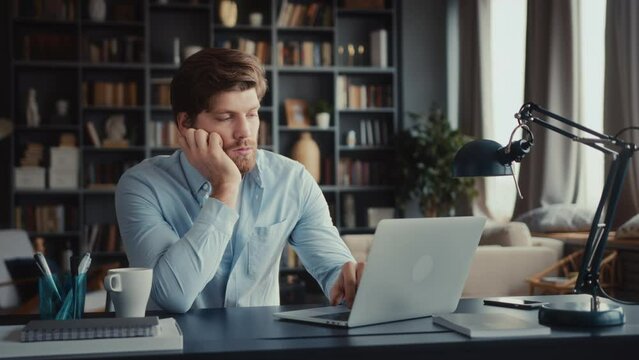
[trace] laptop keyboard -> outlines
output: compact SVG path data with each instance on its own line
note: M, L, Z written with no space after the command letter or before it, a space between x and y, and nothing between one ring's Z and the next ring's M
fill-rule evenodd
M338 313L334 313L314 316L314 317L324 319L334 320L341 321L348 321L350 313L351 312L342 312Z

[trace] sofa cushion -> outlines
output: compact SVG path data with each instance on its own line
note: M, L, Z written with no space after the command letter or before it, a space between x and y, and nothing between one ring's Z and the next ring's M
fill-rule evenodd
M554 204L531 210L519 216L514 220L526 223L528 227L531 231L539 233L550 232L568 232L589 231L594 213L593 211L579 207L575 204Z
M623 224L616 230L615 237L618 238L639 238L639 214L637 214Z
M519 222L510 222L505 224L495 224L486 226L483 231L480 240L479 245L483 246L488 245L513 246L531 246L531 234L525 223Z

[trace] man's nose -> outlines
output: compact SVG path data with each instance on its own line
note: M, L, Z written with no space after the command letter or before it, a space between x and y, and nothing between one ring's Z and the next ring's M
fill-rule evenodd
M250 129L248 120L246 116L247 115L242 115L239 120L236 124L235 131L235 137L240 139L245 138L250 136Z

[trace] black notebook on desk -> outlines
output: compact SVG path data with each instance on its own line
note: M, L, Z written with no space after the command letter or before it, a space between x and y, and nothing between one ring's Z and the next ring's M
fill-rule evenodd
M135 318L91 318L67 320L34 320L29 322L21 331L21 341L25 342L67 340L73 340L105 338L139 337L156 336L159 332L159 319L156 315L147 317Z

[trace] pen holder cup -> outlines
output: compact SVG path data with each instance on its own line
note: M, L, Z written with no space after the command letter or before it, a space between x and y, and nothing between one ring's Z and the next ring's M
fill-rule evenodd
M86 293L86 274L82 274L75 276L65 275L61 282L55 274L49 277L40 277L38 284L40 301L39 306L40 315L41 319L52 319L61 320L82 318Z

